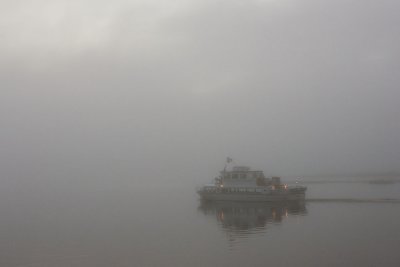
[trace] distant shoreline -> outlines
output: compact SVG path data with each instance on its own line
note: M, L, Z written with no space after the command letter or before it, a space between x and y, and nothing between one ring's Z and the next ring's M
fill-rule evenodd
M340 177L334 178L336 177L325 177L327 178L322 177L316 178L317 177L310 178L312 177L298 177L296 178L292 177L286 178L284 179L290 183L312 184L339 183L357 183L382 184L389 184L400 183L400 177L396 176L397 177Z

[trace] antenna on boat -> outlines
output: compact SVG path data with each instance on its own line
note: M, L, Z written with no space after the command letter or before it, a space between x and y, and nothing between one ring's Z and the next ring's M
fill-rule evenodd
M227 166L229 163L233 162L233 159L229 157L228 158L227 156L226 161L224 168L224 173L225 173Z

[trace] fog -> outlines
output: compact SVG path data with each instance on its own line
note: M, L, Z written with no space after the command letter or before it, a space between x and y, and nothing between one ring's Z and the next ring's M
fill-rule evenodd
M146 183L180 183L197 184L209 181L223 166L226 156L234 158L236 162L265 170L267 175L294 176L313 176L398 175L400 171L400 104L400 57L399 1L302 1L280 0L215 1L91 1L21 1L3 1L0 13L0 145L0 181L3 187L39 185L51 190L52 182L91 187L122 183L140 186Z
M0 1L0 266L56 267L197 266L301 266L399 266L400 226L400 89L400 1L338 0L168 0L34 0ZM229 188L229 183L196 191L200 185L212 182L225 165L228 156L237 164L263 170L266 176L281 176L282 182L267 184L261 173L239 177L240 187ZM245 201L205 202L206 195L227 197L220 199ZM294 203L284 202L296 198Z

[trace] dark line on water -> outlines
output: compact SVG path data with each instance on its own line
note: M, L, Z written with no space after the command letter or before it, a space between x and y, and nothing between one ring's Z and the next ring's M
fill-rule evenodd
M399 203L400 205L400 199L390 198L379 198L375 199L367 198L310 198L305 200L308 202L335 202L354 203Z

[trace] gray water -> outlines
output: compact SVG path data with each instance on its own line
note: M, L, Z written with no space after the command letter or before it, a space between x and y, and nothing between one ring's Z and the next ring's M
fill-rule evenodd
M14 267L19 266L43 267L52 266L202 266L400 266L400 203L373 200L390 198L400 199L400 184L338 183L324 183L308 184L307 197L314 200L303 203L274 205L255 203L200 203L195 192L195 186L181 185L167 186L163 185L141 186L127 184L123 186L114 186L99 188L83 187L79 190L68 190L68 185L62 190L58 188L44 190L27 188L4 191L0 197L0 266Z

